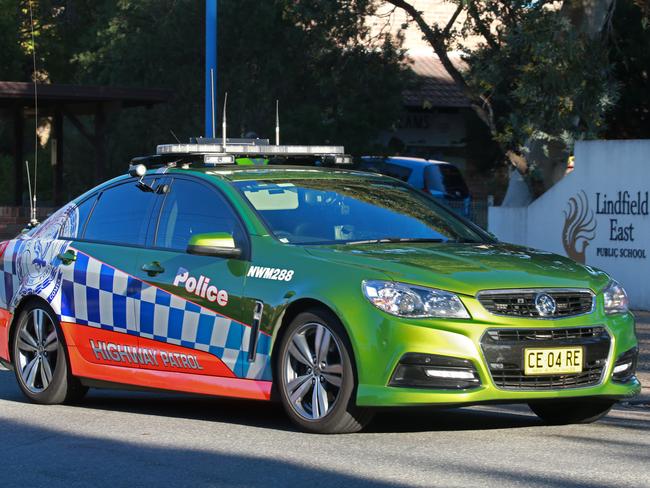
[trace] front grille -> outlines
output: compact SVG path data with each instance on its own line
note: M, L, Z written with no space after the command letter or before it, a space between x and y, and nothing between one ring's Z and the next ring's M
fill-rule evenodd
M599 383L603 373L604 364L592 363L586 367L582 373L569 375L533 376L524 376L520 368L516 368L496 371L491 370L494 383L499 387L505 389L562 389L584 387L597 385Z
M498 388L513 390L550 390L576 388L594 386L601 383L609 354L611 339L605 327L580 327L576 328L540 329L489 329L481 338L481 347L494 383ZM524 371L524 349L531 346L537 348L547 348L578 346L584 346L584 364L582 373L554 375L525 376Z
M589 313L593 310L594 296L590 290L531 290L511 290L483 291L478 294L477 298L486 310L493 314L506 316L540 318L554 318L575 316ZM548 294L555 300L556 309L553 314L546 316L541 316L535 305L535 298L541 293Z
M580 327L576 328L552 329L498 329L488 330L487 333L493 341L497 342L506 341L522 341L526 342L551 340L570 339L588 338L600 336L607 333L603 327Z

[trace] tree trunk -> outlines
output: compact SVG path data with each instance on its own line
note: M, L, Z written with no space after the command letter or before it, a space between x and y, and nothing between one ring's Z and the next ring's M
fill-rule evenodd
M564 0L561 11L571 22L574 27L586 35L591 39L596 39L608 22L615 6L616 0Z

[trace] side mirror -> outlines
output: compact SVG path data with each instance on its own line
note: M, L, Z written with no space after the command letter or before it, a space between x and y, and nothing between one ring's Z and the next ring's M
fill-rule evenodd
M186 251L191 254L220 257L225 258L239 258L242 254L242 249L237 247L233 235L227 232L198 234L191 237Z

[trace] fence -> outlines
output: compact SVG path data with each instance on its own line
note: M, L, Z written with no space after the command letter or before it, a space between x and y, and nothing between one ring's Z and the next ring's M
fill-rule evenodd
M25 228L30 218L28 208L18 207L0 207L0 241L14 238ZM54 212L57 208L38 207L37 218L42 221Z
M488 209L489 205L487 200L472 200L469 210L469 219L482 228L487 230L488 224ZM447 205L453 210L463 216L467 216L465 213L465 203L461 201L462 202L448 202Z

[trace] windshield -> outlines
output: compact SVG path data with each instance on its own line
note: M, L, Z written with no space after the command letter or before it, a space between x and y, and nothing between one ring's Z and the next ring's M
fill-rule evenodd
M233 183L252 205L276 237L283 242L295 244L341 244L363 242L483 242L490 240L484 232L469 226L436 203L429 197L404 184L356 177L349 178L301 179L240 181Z

